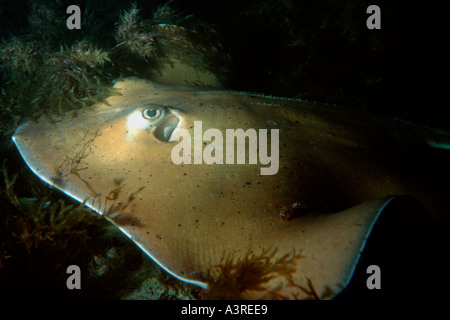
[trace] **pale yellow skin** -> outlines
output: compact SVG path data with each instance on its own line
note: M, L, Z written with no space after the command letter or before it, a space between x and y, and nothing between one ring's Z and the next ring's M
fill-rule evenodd
M327 287L337 294L347 285L373 223L392 195L410 193L421 195L411 184L408 176L396 171L383 156L382 146L389 138L380 132L377 126L359 117L354 119L341 109L291 100L224 91L205 91L192 87L163 85L134 78L118 82L116 87L122 94L109 97L106 104L99 104L90 109L79 111L75 118L70 113L54 125L42 118L36 123L28 122L18 128L14 140L29 167L41 178L79 201L87 200L87 205L112 221L163 268L179 278L205 287L208 270L219 264L224 253L234 253L236 258L244 256L249 249L258 254L263 250L276 249L278 257L291 252L302 253L303 258L297 261L294 283L307 289L307 279L311 280L319 296L324 294ZM203 131L209 128L226 129L280 129L280 168L276 175L260 176L261 164L176 165L171 162L171 150L177 142L163 142L154 137L155 129L131 131L126 118L132 113L156 105L164 105L170 113L179 116L179 127L191 130L195 120L202 120ZM279 277L267 284L267 291L247 293L250 298L273 298L271 291L284 298L306 298L305 294L296 286L288 286L286 279ZM279 217L280 208L292 206L297 201L307 208L305 214L286 221Z

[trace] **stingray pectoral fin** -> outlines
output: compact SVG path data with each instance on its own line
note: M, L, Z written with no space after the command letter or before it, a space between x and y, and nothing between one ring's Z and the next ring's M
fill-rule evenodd
M397 195L392 197L369 201L356 206L341 213L349 216L358 215L362 219L358 222L354 222L352 226L361 227L361 230L355 234L351 231L352 225L343 226L343 232L348 232L348 238L347 240L350 248L351 243L355 241L355 245L353 249L353 259L349 259L348 269L343 274L342 281L343 279L343 287L346 287L351 280L362 253L375 225L380 217L392 201L399 197Z
M346 288L335 298L340 299L372 299L376 298L393 299L423 295L430 291L430 284L434 281L442 281L439 271L442 254L435 242L435 230L432 219L424 205L414 197L405 195L392 198L380 212L370 231L370 236L366 241L358 263ZM434 296L438 296L437 292Z
M310 279L311 283L316 289L318 298L331 298L341 292L350 282L365 246L374 226L387 207L397 197L389 197L380 199L368 201L338 213L326 217L320 232L323 240L321 245L322 251L320 254L314 255L315 262L312 269L307 271L302 277ZM303 280L302 288L309 286L308 281ZM319 267L323 265L323 270Z
M290 231L285 232L287 241L283 241L283 245L279 249L279 253L286 253L293 246L297 252L302 252L302 258L297 261L297 268L291 280L287 281L281 277L270 282L268 292L276 292L277 296L288 298L306 299L310 298L329 299L334 297L338 294L349 284L364 248L374 226L385 209L396 197L389 197L365 202L340 212L336 213L300 218L293 226L296 233ZM261 298L261 296L255 296L251 298Z

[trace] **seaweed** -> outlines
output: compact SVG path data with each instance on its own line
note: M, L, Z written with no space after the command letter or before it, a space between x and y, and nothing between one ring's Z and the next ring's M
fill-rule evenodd
M67 111L74 110L88 106L102 100L112 93L110 86L110 77L103 69L106 63L111 63L108 52L94 47L84 41L76 41L71 47L61 46L58 52L49 51L46 46L39 45L35 42L24 37L13 36L8 41L3 41L0 47L0 65L2 70L6 75L6 83L3 89L3 99L9 107L6 111L21 117L31 117L35 118L41 115L45 115L50 119L61 116Z
M295 273L297 260L302 259L301 252L297 255L295 250L282 256L277 258L277 249L271 250L264 250L258 254L253 253L249 250L243 258L235 258L234 254L223 254L220 264L209 270L207 278L208 289L205 295L205 299L218 300L225 300L244 299L248 298L247 291L265 292L266 298L275 299L288 299L276 293L280 288L268 290L266 284L278 277L282 277L291 282L292 282L292 275Z
M88 107L115 93L111 87L113 79L125 75L138 75L144 78L151 78L160 67L174 58L184 63L200 69L223 69L226 64L220 49L220 44L211 40L215 34L210 28L171 8L170 1L156 8L147 18L141 18L141 12L135 3L121 14L115 25L114 37L101 37L97 21L88 32L70 32L60 25L65 25L63 5L46 2L42 4L29 4L29 32L21 35L15 35L1 42L0 47L1 90L0 94L1 112L11 117L35 119L43 115L52 121L61 116L66 112ZM85 25L100 13L89 5L85 5L82 18ZM218 75L224 75L225 71L219 70ZM111 33L114 25L111 20ZM196 33L196 28L203 30ZM116 39L116 46L111 47Z
M116 47L123 47L130 53L139 57L149 62L156 55L161 54L161 47L167 45L171 45L170 40L164 37L164 34L158 31L157 25L165 25L180 26L184 24L189 20L191 16L184 16L179 12L170 7L171 0L162 5L153 12L151 19L142 19L140 15L141 10L137 8L137 4L133 3L129 10L124 11L120 17L119 21L116 25L116 29L115 38L118 43Z
M52 202L49 197L35 198L21 198L17 196L13 189L18 177L17 173L10 178L4 165L1 171L4 178L5 186L0 192L0 201L3 209L0 215L0 280L2 284L0 295L24 296L36 294L33 290L27 293L27 289L41 290L33 286L42 285L54 289L64 289L67 266L73 264L86 266L94 254L93 237L104 227L99 223L104 220L85 207L83 203L77 205L67 204L62 198ZM47 294L57 294L58 290Z
M13 36L7 40L3 40L0 46L0 68L4 77L4 83L2 86L2 113L13 115L24 115L29 109L30 96L33 96L33 87L35 83L35 78L43 59L39 45L26 37Z
M25 73L28 76L32 76L36 73L38 66L42 61L42 58L40 54L38 45L34 41L22 39L21 37L13 36L7 40L3 40L0 49L0 57L3 66L7 66L5 71L9 71L10 75L14 75L14 70Z
M16 173L11 180L4 165L2 171L5 183L5 189L1 192L18 211L16 215L12 216L2 215L3 226L9 230L8 234L23 243L24 247L29 253L33 250L43 246L47 240L52 241L56 241L56 239L62 239L67 242L65 247L67 248L69 242L75 241L81 244L85 243L90 237L87 231L88 227L91 223L100 219L99 217L81 203L77 205L67 204L64 200L60 199L52 202L45 196L40 199L32 198L19 198L14 191L13 188L18 176ZM69 253L70 256L76 256L72 250ZM83 245L76 250L83 248Z
M159 70L164 63L173 64L175 59L198 70L210 71L224 79L228 76L228 68L231 59L225 52L217 38L217 34L211 26L200 20L194 19L192 15L184 15L170 6L171 0L155 9L149 19L143 19L140 14L140 10L135 3L127 10L123 12L116 26L115 38L118 43L114 49L125 53L127 57L126 66L131 67L143 77L152 77L152 70ZM117 60L121 60L122 55L117 55ZM130 57L134 57L136 61L130 61Z
M94 47L84 41L80 41L74 43L71 47L61 46L60 51L51 55L44 61L44 67L40 69L39 77L41 85L32 103L40 113L50 117L55 116L62 116L66 111L75 110L81 108L86 107L102 100L111 94L109 82L107 76L102 69L107 62L111 63L108 52Z
M126 11L121 15L117 26L115 38L119 42L116 47L122 46L132 54L134 54L141 58L146 60L153 56L156 49L155 44L155 34L150 31L150 25L141 21L139 14L139 10L135 2L128 11Z
M335 295L333 291L327 286L325 287L325 291L320 296L317 292L313 285L312 281L308 278L307 279L307 284L308 288L305 288L296 284L291 281L291 285L297 287L308 297L303 300L323 300L328 299L334 296ZM297 296L294 296L297 298L298 294Z

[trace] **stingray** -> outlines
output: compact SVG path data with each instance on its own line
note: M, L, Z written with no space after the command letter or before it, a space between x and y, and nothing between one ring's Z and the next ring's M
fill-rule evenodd
M17 129L13 139L23 158L31 170L44 181L94 210L113 223L165 270L179 279L206 288L229 256L234 262L245 261L246 257L270 256L275 261L289 261L294 268L289 272L273 272L264 282L263 290L248 290L242 294L248 298L308 298L307 288L312 286L319 297L334 297L349 283L367 239L379 216L395 195L410 194L420 197L425 193L405 168L395 160L399 152L391 137L381 125L357 113L350 113L341 108L321 105L293 99L279 98L241 92L212 90L178 85L168 85L135 78L128 78L117 82L115 87L120 94L111 96L103 103L78 111L76 115L68 113L54 122L43 118L21 124ZM251 163L175 164L171 156L173 148L181 143L173 138L182 131L190 133L193 144L195 121L202 121L202 133L211 127L225 133L227 129L256 129L279 130L279 165L276 174L262 175L261 168L267 167L267 163ZM201 148L205 149L215 141L203 141ZM276 145L269 143L268 151ZM427 196L420 198L427 203Z

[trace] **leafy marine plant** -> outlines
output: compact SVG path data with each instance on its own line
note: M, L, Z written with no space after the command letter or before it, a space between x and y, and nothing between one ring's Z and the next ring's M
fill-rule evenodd
M155 10L149 18L143 19L135 2L130 9L123 12L116 26L115 38L118 43L114 51L125 53L117 56L118 63L123 56L127 56L126 65L144 77L152 75L151 70L159 70L164 63L172 65L178 61L199 70L207 70L225 78L230 58L224 51L217 39L217 35L212 27L201 21L192 19L193 15L184 15L171 7L171 0ZM129 58L136 58L132 63ZM150 75L145 74L146 70Z
M122 47L130 53L148 61L151 58L158 54L160 47L168 43L169 39L165 39L163 34L154 27L161 24L181 25L190 18L184 16L169 6L170 1L159 7L153 12L151 19L142 19L136 3L133 3L129 10L124 11L120 17L119 21L116 25L116 30L115 37L118 44L116 47Z
M40 71L39 78L42 84L36 94L36 98L31 102L39 112L48 116L61 116L64 112L81 108L102 100L111 93L107 74L102 69L106 63L111 63L108 53L104 50L98 49L82 41L74 43L71 47L61 47L59 51L47 57L44 62L44 66Z
M259 254L251 253L249 250L243 258L235 258L233 254L223 255L221 262L219 265L211 269L208 276L208 290L205 296L206 299L219 300L247 299L247 291L253 291L262 292L267 291L266 284L270 281L277 277L282 277L290 281L296 270L296 262L302 257L301 253L297 254L293 251L278 258L276 256L277 250L270 251L264 250ZM277 294L276 289L266 293L269 299L281 299L286 298Z
M111 45L112 39L100 40L91 27L80 40L79 34L73 32L68 34L66 28L57 27L62 24L60 16L57 25L51 19L58 11L49 4L43 6L31 5L31 14L29 20L31 28L29 33L11 37L0 44L0 68L2 72L0 76L0 112L9 116L36 118L43 115L52 120L65 112L86 107L102 100L112 93L110 88L113 78L123 75L139 75L145 78L151 77L166 64L173 64L175 60L198 69L214 70L217 75L224 75L227 62L225 55L220 54L218 42L211 41L213 30L171 8L170 1L156 8L148 17L141 17L141 12L135 3L119 16L114 35L117 45L111 49L105 49ZM93 18L95 11L91 7L85 10L84 19Z
M298 288L305 296L301 299L312 300L320 300L327 299L334 296L333 292L328 286L320 295L316 290L311 280L307 278L306 288L295 283L293 279L293 275L297 269L297 261L304 257L301 252L297 254L293 251L277 258L277 249L272 251L264 250L258 254L252 253L249 250L244 257L236 259L233 254L223 255L220 264L211 269L207 277L208 289L202 296L206 299L215 300L240 300L249 298L248 292L254 292L265 293L261 298L276 300L295 299L299 299L299 293L295 294L291 297L284 296L278 292L282 285L268 290L267 285L270 281L278 277L283 278L286 282L286 286Z
M3 40L0 46L0 69L3 75L2 98L3 112L15 114L20 114L29 109L30 96L33 94L33 86L36 75L42 63L43 58L41 54L40 47L37 43L25 37L13 36L7 40Z
M29 4L30 13L28 17L29 29L20 30L29 32L3 39L0 45L0 61L1 111L2 115L19 118L28 117L35 118L43 114L50 118L61 115L64 111L81 108L93 103L105 97L106 87L110 85L110 77L105 71L105 64L111 62L107 51L98 49L84 39L80 40L79 34L69 32L65 26L65 9L64 4L45 1L39 4L33 3Z
M104 70L106 63L111 63L108 52L104 50L98 49L84 41L77 41L71 46L61 46L58 52L54 52L42 47L35 42L19 37L12 37L0 45L1 61L1 68L6 76L3 98L10 107L8 111L16 115L37 117L43 114L51 119L57 116L61 116L64 112L81 108L102 100L111 93L110 84L110 77Z
M119 42L117 47L122 46L131 53L136 55L141 58L147 59L153 56L156 49L155 44L155 34L150 31L150 26L146 23L142 21L139 15L139 10L135 2L129 10L125 11L120 17L116 31L116 40Z
M38 46L35 42L23 39L20 37L14 36L7 40L3 40L0 49L0 58L3 64L7 66L6 71L13 72L11 71L16 70L22 72L29 76L35 74L39 65L41 62L42 58L40 55Z
M17 295L21 297L36 294L35 290L41 289L33 287L43 285L47 287L54 285L58 287L65 284L67 266L73 264L87 264L95 249L92 245L92 240L102 227L101 221L103 220L82 204L76 205L68 204L62 199L52 200L48 197L36 198L20 198L13 189L18 177L17 174L10 178L4 165L1 171L4 179L5 187L0 190L0 201L3 209L0 213L0 281L2 285L0 289L0 296L12 296ZM26 292L25 288L31 289L31 292Z

